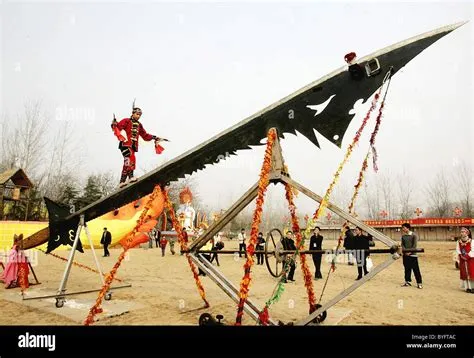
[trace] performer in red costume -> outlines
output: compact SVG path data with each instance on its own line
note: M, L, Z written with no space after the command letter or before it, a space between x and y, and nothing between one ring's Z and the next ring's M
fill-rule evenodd
M461 236L457 243L456 251L459 256L459 263L461 284L463 289L468 293L474 293L474 251L472 245L472 238L471 231L466 227L462 227L460 231Z
M137 107L133 107L131 118L124 118L119 122L114 118L111 126L115 134L119 140L119 148L121 151L124 158L124 162L119 187L122 187L127 184L127 178L130 182L134 182L137 180L134 176L134 171L136 167L136 158L134 153L138 151L139 143L138 139L140 135L145 141L155 140L155 147L158 154L164 149L158 145L158 142L165 139L147 133L142 124L139 120L142 114L142 110ZM120 133L123 129L126 133L127 138L124 138Z

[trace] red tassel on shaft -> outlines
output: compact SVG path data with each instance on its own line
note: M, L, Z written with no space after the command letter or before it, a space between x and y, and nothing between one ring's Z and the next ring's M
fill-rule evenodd
M157 143L155 145L155 150L156 154L161 154L164 150L164 148L160 145Z

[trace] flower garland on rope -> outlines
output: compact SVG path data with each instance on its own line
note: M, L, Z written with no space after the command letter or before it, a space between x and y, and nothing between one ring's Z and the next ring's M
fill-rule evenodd
M378 170L377 161L378 157L377 152L375 146L375 138L378 132L381 122L382 114L386 98L391 80L391 71L389 71L386 75L383 82L384 84L387 80L387 87L379 109L379 112L376 119L376 125L373 132L372 132L370 140L370 146L372 150L373 156L373 168L376 173Z
M345 155L341 163L340 163L331 183L328 188L319 206L315 212L312 218L308 220L308 224L304 233L304 237L308 237L316 222L321 216L323 214L333 190L339 178L341 172L344 166L347 162L355 146L359 141L361 135L369 119L371 114L375 109L383 87L382 85L372 100L371 105L365 117L352 142L348 147ZM260 314L260 322L264 325L268 325L269 318L268 307L275 302L279 300L284 290L284 285L283 274L270 299L266 303L264 308ZM363 175L367 167L366 160L369 158L366 155L365 165L359 174L359 180L355 187L355 192L351 204L352 208L355 199L362 184ZM313 312L316 306L311 299L311 295L306 282L306 274L303 267L303 271L305 275L305 286L307 286L308 297L310 304L310 313ZM342 235L339 236L337 250L340 246L342 242ZM335 269L335 257L332 262L331 269L333 272ZM286 262L283 268L283 272L287 272L288 266ZM327 277L320 300L326 286L328 278ZM297 244L297 250L295 254L299 253L299 247ZM380 110L377 119L381 118L381 114ZM373 132L377 133L378 125ZM384 101L387 93L385 92ZM381 109L384 108L382 104ZM380 120L378 122L380 125Z
M374 156L373 161L374 171L378 170L376 162L377 162L377 153L375 149L375 139L379 129L383 110L391 78L391 72L389 71L384 79L383 83L388 80L388 84L383 97L376 120L376 124L372 133L371 133L369 149L363 162L356 185L354 187L354 192L349 205L348 210L351 215L354 213L354 205L365 177L365 173L368 167L368 161L371 151L371 149ZM339 248L342 246L344 237L346 232L345 226L349 223L345 221L341 229L336 249L336 253L333 258L331 263L331 267L327 276L319 301L321 302L329 277L330 271L334 272L336 268L335 263ZM381 93L383 85L382 85L378 93L379 94Z
M187 243L184 238L182 227L177 218L171 201L167 191L164 191L165 204L167 208L170 213L173 225L178 235L178 242L180 245L181 249L185 254L194 277L199 293L205 304L205 308L208 308L210 306L206 298L205 291L201 281L198 274L198 271L195 265L192 261L188 251L187 253Z
M309 305L309 313L315 312L316 306L314 288L311 273L306 260L306 254L299 254L299 251L304 247L305 238L301 233L299 224L299 220L297 216L293 198L294 192L289 184L285 183L285 195L289 206L292 224L292 229L296 236L296 250L289 260L284 262L282 275L270 299L266 303L264 308L259 316L260 322L263 325L268 325L269 319L269 314L268 310L271 305L280 299L284 291L285 280L284 279L289 268L289 261L294 260L298 254L300 255L302 271L303 271L305 287L307 292ZM311 222L310 218L307 222Z
M353 214L355 202L363 182L365 173L367 168L368 168L368 159L370 155L370 151L368 151L366 156L363 162L362 167L359 173L358 179L356 184L354 187L354 192L351 199L350 204L348 207L349 214Z
M72 262L73 265L87 270L95 273L99 273L99 271L86 265L78 263L75 261ZM49 254L47 253L43 250L39 248L36 248L37 250L42 252L47 255L51 255L51 256L59 259L66 262L68 261L67 259L61 256L55 254L51 252ZM115 278L113 279L119 282L123 282L124 281L118 278ZM101 274L105 277L106 275L105 273Z
M371 105L360 127L357 131L352 143L350 143L346 151L346 153L335 174L332 181L327 190L319 206L315 212L313 216L314 222L323 214L333 190L335 186L339 179L340 174L344 166L347 162L350 157L355 146L358 142L363 131L369 119L372 112L376 107L382 88L381 86L379 90L375 95L371 103ZM308 236L312 228L307 226L305 234Z
M293 192L291 187L289 184L285 183L286 196L290 209L291 216L292 220L292 229L296 236L296 245L297 251L293 255L292 259L295 259L300 250L304 247L305 236L301 234L300 230L299 221L297 216L293 199ZM312 275L308 266L305 254L300 254L301 264L302 271L304 276L304 281L308 297L309 308L309 312L312 313L316 308L315 296L313 284Z
M126 254L129 249L134 237L138 231L139 227L142 226L147 218L147 214L152 204L156 197L162 193L160 185L156 185L145 206L138 220L136 225L132 231L127 235L126 244L118 259L116 263L110 272L106 275L105 279L105 283L100 291L95 303L91 308L87 317L83 324L87 326L93 323L95 315L103 311L100 306L105 295L109 289L111 285L117 271L125 257Z
M358 179L356 184L354 187L354 192L351 199L350 203L348 207L349 214L353 214L355 202L358 196L359 191L362 186L363 182L365 176L364 175L368 167L368 159L370 155L370 148L363 162L362 167L359 173ZM343 238L346 232L345 228L348 223L349 222L345 221L341 228L339 237L338 238L338 243L336 249L336 253L333 258L331 264L330 272L334 272L336 268L335 262L338 254L337 253L339 249L343 243ZM321 294L320 301L322 297ZM327 284L327 278L326 281ZM324 288L323 291L324 293Z
M267 144L266 148L258 185L258 192L256 202L256 207L254 212L249 243L247 247L247 257L244 266L244 275L240 283L239 301L235 325L241 326L242 321L244 305L248 296L251 280L250 273L254 262L253 257L257 240L264 202L264 198L269 182L269 175L271 168L271 159L273 144L277 135L275 129L270 129L267 134Z

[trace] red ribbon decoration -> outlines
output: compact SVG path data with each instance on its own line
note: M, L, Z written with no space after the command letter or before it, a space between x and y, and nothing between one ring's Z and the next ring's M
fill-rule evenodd
M159 142L155 142L155 150L156 154L161 154L164 150L164 148L159 144L157 143Z
M121 142L126 140L120 132L120 131L117 126L117 124L113 124L112 127L113 131L115 135L118 139Z

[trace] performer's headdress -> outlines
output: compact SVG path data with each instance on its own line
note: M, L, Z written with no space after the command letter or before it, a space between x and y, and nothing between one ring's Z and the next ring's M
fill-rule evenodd
M467 233L467 237L472 239L472 235L471 231L468 227L464 226L460 228L462 229L460 230L465 229Z
M135 107L135 100L137 99L134 99L132 106L132 114L139 113L137 114L142 114L142 112L141 108L137 107Z
M18 235L14 234L13 243L15 245L20 245L18 246L23 247L23 234Z
M193 196L189 188L190 187L185 187L180 193L179 195L180 201L183 204L187 203L192 201Z

